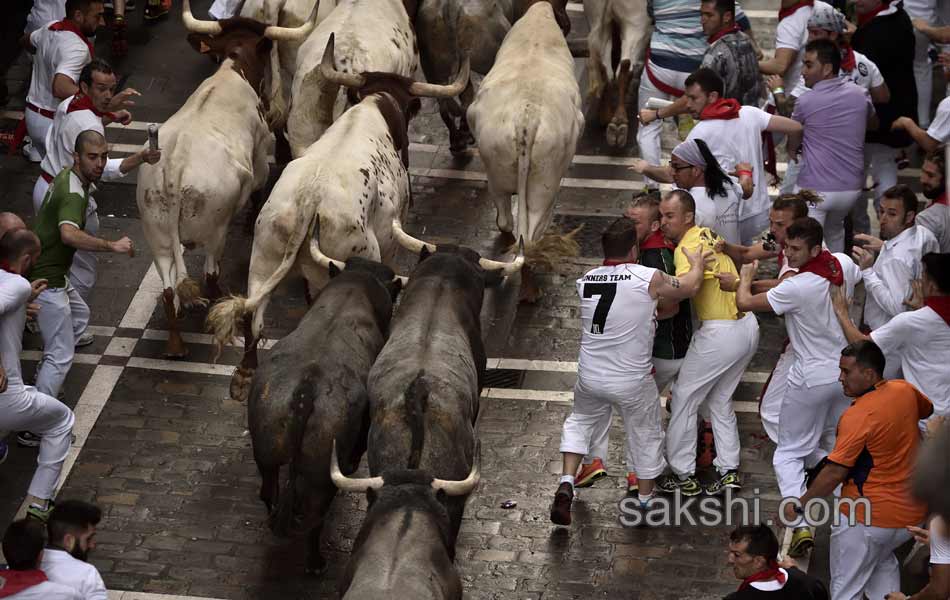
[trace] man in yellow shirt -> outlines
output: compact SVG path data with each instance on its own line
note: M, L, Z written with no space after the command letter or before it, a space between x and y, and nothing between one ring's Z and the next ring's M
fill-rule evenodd
M713 260L707 261L702 286L692 302L702 326L693 336L672 392L671 407L672 412L667 434L667 458L674 475L661 478L656 485L662 491L692 496L705 492L711 495L720 493L729 488L737 489L742 486L738 472L740 452L737 422L731 399L743 373L757 347L759 335L758 323L753 315L740 313L736 306L735 293L721 290L716 275L720 273L738 274L732 260L722 252L714 252ZM675 190L666 195L660 205L662 232L668 240L677 244L674 259L677 275L689 271L689 264L683 251L693 251L698 245L713 252L720 237L709 229L695 225L695 202L687 191ZM703 403L709 411L718 454L714 461L719 477L704 489L696 477L697 412Z

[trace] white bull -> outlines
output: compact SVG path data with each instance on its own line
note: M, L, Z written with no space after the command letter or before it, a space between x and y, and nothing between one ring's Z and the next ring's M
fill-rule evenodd
M368 72L392 73L406 77L413 76L418 64L418 50L410 16L406 6L415 13L413 0L388 0L340 0L335 8L299 48L291 93L292 100L287 124L288 138L292 155L298 157L330 127L348 105L346 95L338 85L326 80L321 73L320 64L330 35L334 33L336 46L333 66L341 72L352 74Z
M517 21L505 38L491 70L485 78L467 114L487 173L489 190L497 210L496 222L502 232L523 236L527 242L535 241L543 235L552 219L555 198L562 178L569 168L584 124L579 87L574 76L572 57L551 5L546 2L537 2ZM518 193L517 224L513 221L511 195Z
M393 220L402 217L409 202L408 147L407 123L420 104L416 96L447 97L458 95L468 83L469 69L467 60L456 81L446 86L418 83L403 77L386 74L346 75L333 70L334 44L332 35L327 45L321 67L322 76L338 85L356 88L363 100L345 113L301 157L289 163L273 189L256 222L246 298L233 296L214 305L207 320L220 346L233 338L244 320L245 356L232 381L232 397L244 401L257 360L256 346L262 332L264 312L274 289L293 270L304 274L311 297L328 282L329 255L340 262L356 255L392 266L397 246L392 227Z
M229 19L218 22L196 21L191 14L189 0L184 0L183 21L190 32L189 42L200 51L221 57L224 61L215 74L205 80L178 111L162 125L159 136L164 158L156 165L144 165L139 169L136 198L143 224L144 235L152 251L163 289L163 300L169 331L166 355L180 358L187 353L178 328L177 316L180 306L204 303L196 283L187 276L182 246L191 249L201 247L206 251L205 272L209 296L220 295L217 283L227 229L233 215L245 205L252 191L262 188L268 175L267 153L271 138L263 113L263 99L257 94L266 69L266 59L273 41L305 36L314 25L309 23L295 29L286 29L241 19Z
M287 40L275 44L270 53L270 81L266 83L270 102L268 113L268 119L274 129L280 129L285 126L290 98L291 87L296 66L297 53L304 40ZM263 23L275 23L279 26L287 28L295 28L307 23L314 9L315 0L245 0L240 11L240 16L253 19ZM336 7L336 0L320 0L316 22L321 22Z
M584 0L584 9L590 28L588 39L589 54L588 63L589 88L588 93L597 109L599 124L606 127L606 140L609 147L625 147L629 131L629 121L626 108L626 102L633 78L641 73L645 62L645 54L652 30L645 0Z

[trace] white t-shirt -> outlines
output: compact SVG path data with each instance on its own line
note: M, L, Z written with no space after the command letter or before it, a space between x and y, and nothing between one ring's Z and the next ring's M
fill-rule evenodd
M804 49L807 41L808 33L807 24L813 12L813 7L807 6L799 9L794 13L779 22L776 29L776 49L789 49L796 50L798 54L789 66L783 78L784 90L794 90L801 74Z
M62 74L68 77L78 85L81 69L92 60L87 44L76 34L69 31L53 31L48 28L53 23L49 23L30 34L30 40L36 51L33 62L32 78L26 101L36 106L54 112L61 101L53 95L52 88L55 75Z
M69 111L70 103L77 97L74 95L60 102L56 109L53 124L47 132L46 145L47 153L41 163L41 170L54 177L60 173L64 168L72 166L75 143L80 133L89 130L97 131L105 137L105 130L101 118L92 111L88 109ZM106 166L101 177L101 181L113 181L122 177L123 173L118 169L123 159L117 158L112 158L107 160Z
M950 326L932 309L926 306L920 309L899 314L882 326L872 331L870 336L889 360L893 357L900 360L904 378L929 397L934 406L934 415L950 415L950 339Z
M47 576L49 580L66 586L79 591L85 600L108 600L108 594L104 583L96 567L88 563L75 558L65 551L47 548L43 553L41 564L41 569Z
M58 21L65 18L65 4L64 0L34 0L32 8L28 16L25 29L25 33L29 34L52 21Z
M0 269L0 358L8 380L7 393L18 391L23 387L21 372L20 359L23 331L26 320L26 305L32 292L29 281L19 275Z
M934 516L930 521L929 527L931 556L930 561L931 564L945 565L950 564L950 530L944 520L939 516Z
M690 132L687 139L703 139L725 172L732 172L738 162L749 162L753 167L754 189L751 197L740 202L738 219L742 220L768 211L771 205L768 193L768 183L764 167L762 134L767 128L772 115L761 109L750 106L741 106L739 118L727 120L718 119L708 120L700 120ZM801 8L796 15L806 10Z
M82 596L78 591L63 585L49 581L45 581L12 595L6 597L5 600L84 600ZM0 580L3 576L3 572L0 570Z
M631 263L617 265L596 267L575 282L580 297L582 331L578 370L578 376L588 380L605 381L636 381L648 375L652 369L652 354L657 300L649 295L649 284L657 269Z
M938 243L941 253L950 253L950 206L943 204L933 204L918 214L915 221L918 227L923 227L933 233Z
M932 23L935 21L936 13L936 0L903 0L904 9L912 19L920 18Z
M830 294L830 282L818 275L809 272L801 273L783 280L778 285L767 292L767 299L774 312L779 315L784 315L787 332L795 358L789 373L790 385L812 387L838 381L840 352L848 344L833 310ZM840 253L835 253L843 272L845 290L849 298L853 296L854 286L861 278L861 272L849 257Z
M904 300L910 296L912 280L921 277L922 271L921 257L925 254L939 251L939 245L933 233L923 227L913 226L904 230L896 237L885 242L873 266L863 271L863 278L867 292L864 314L865 323L873 330L882 326L894 316L907 310Z
M940 101L936 113L927 131L927 135L942 144L946 143L950 138L950 96Z
M885 81L876 64L864 55L855 51L855 68L849 72L842 71L841 75L848 78L852 82L861 87L870 91L873 88L883 85ZM798 97L810 89L805 85L804 78L800 77L798 83L792 93L793 96Z
M727 196L718 196L711 198L704 186L693 187L689 191L695 202L696 207L695 222L697 226L710 228L731 244L740 244L738 220L738 213L742 191L737 184L726 185Z

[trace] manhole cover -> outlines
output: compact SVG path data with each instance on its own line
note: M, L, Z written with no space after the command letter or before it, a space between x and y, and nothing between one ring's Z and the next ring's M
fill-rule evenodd
M486 371L484 387L503 388L520 388L524 379L525 372L523 370L505 369L489 369Z
M575 239L580 246L580 257L597 258L602 256L602 245L601 238L603 231L618 217L614 216L589 216L567 215L556 215L555 224L560 230L566 233L573 230L583 224L583 229L576 235Z

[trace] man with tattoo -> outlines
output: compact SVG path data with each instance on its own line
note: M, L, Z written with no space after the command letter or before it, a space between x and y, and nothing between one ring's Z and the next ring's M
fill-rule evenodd
M596 426L614 410L621 414L633 463L627 466L639 476L638 498L642 507L647 507L653 495L654 479L664 471L663 436L659 412L658 392L652 373L651 355L658 298L676 300L688 298L697 293L703 278L704 256L708 254L702 247L681 255L684 265L679 278L638 264L639 252L637 225L633 220L622 217L611 224L602 237L605 262L576 281L581 304L582 335L573 410L564 423L560 448L563 464L562 474L551 509L551 521L558 525L570 525L575 476L582 459L590 450L590 442Z
M673 473L660 479L656 486L663 492L694 496L704 492L711 495L721 493L728 488L737 489L741 487L739 468L740 449L737 422L731 399L743 373L757 347L759 336L758 323L753 315L740 313L736 306L735 293L721 289L717 275L724 273L737 274L733 261L725 254L716 251L712 256L712 263L705 269L701 286L692 303L702 325L693 335L672 391L671 407L672 413L667 432L667 457ZM685 190L675 190L666 195L660 205L662 231L667 239L677 243L674 259L677 276L689 269L687 255L699 249L712 251L721 238L709 229L695 225L695 200ZM718 454L713 462L717 470L717 479L704 488L696 477L697 413L703 403L709 409Z

